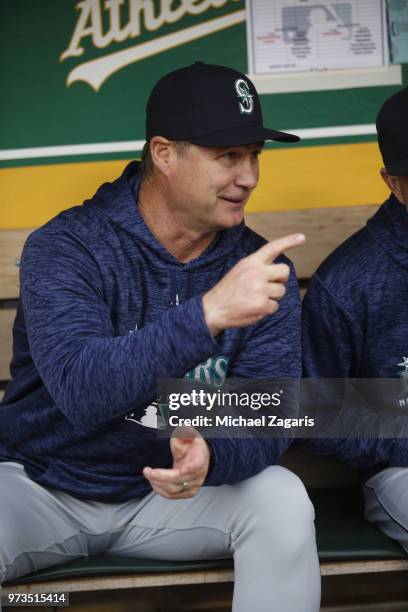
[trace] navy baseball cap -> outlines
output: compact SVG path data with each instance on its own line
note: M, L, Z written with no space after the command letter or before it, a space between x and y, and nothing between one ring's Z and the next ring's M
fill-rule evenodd
M384 165L389 174L397 176L408 175L408 87L392 96L385 101L378 114L376 124L379 145Z
M149 141L153 136L160 135L170 140L184 140L200 146L235 146L273 140L287 142L295 142L299 140L299 136L264 127L261 107L257 91L249 78L236 70L227 67L196 62L195 64L175 70L161 78L151 92L146 109L146 140Z

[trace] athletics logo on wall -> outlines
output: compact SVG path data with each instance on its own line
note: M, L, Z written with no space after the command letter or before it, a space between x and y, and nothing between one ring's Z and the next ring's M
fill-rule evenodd
M211 12L225 6L242 4L241 0L180 0L177 4L166 0L124 0L83 0L76 5L79 14L69 44L60 57L60 61L81 57L84 53L83 42L91 41L93 47L104 51L104 55L92 60L85 60L70 71L66 81L67 87L77 81L84 81L97 91L110 76L126 66L175 47L214 33L245 21L245 10L238 10L203 22L203 15L211 17ZM150 40L114 51L114 45L126 41L135 41L140 36L150 32L155 34ZM175 32L160 36L160 30L168 24L173 24L181 20L181 27ZM182 27L183 17L197 18L197 24L186 27ZM108 23L108 28L104 32L103 23Z

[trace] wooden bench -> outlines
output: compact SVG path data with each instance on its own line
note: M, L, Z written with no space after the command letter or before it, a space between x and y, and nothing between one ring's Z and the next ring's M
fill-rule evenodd
M299 451L290 450L282 459L282 463L297 473L310 489L317 516L317 534L322 577L336 576L397 574L408 569L408 558L399 546L390 540L363 519L361 494L357 474L347 467L329 459L304 455ZM91 610L99 591L105 592L138 588L146 591L158 587L173 587L194 585L196 594L200 588L208 595L205 585L212 583L211 591L217 594L217 585L233 581L232 561L210 561L190 563L173 563L111 557L97 557L54 567L20 579L4 587L4 593L13 592L27 593L68 591L72 593L95 593L82 610ZM362 206L326 209L317 209L248 215L247 224L269 239L298 231L304 232L307 237L307 244L290 252L290 256L295 264L301 287L303 292L313 272L330 251L365 223L377 206ZM18 265L22 247L31 230L2 230L0 234L0 384L3 388L10 376L9 367L11 352L11 330L18 298ZM204 609L195 607L196 598L194 594L189 599L189 607L176 606L159 609L186 610ZM138 610L154 610L144 599ZM98 609L102 610L102 601L99 597Z

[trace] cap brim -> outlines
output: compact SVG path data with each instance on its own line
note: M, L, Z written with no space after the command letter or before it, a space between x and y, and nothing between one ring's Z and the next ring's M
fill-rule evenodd
M196 145L209 146L237 146L241 145L267 141L271 140L285 142L296 142L301 139L296 135L262 127L263 126L247 126L243 127L231 128L214 133L191 137L186 138L186 140Z
M395 176L401 176L408 175L408 157L407 159L401 160L398 161L391 164L386 164L386 169L388 173L389 174Z

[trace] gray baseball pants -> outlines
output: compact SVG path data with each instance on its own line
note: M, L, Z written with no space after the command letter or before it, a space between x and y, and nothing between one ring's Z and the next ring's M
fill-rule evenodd
M0 583L42 568L87 556L105 553L164 560L187 560L234 557L235 579L233 612L318 612L320 599L320 574L315 542L314 510L301 481L291 472L281 466L271 466L261 473L238 484L202 488L194 498L182 500L169 500L153 493L144 498L116 504L79 500L67 494L42 487L28 478L22 466L15 463L0 463Z
M375 524L392 539L397 540L408 554L408 468L398 467L393 467L383 470L369 479L364 485L365 505L365 514L367 519Z

